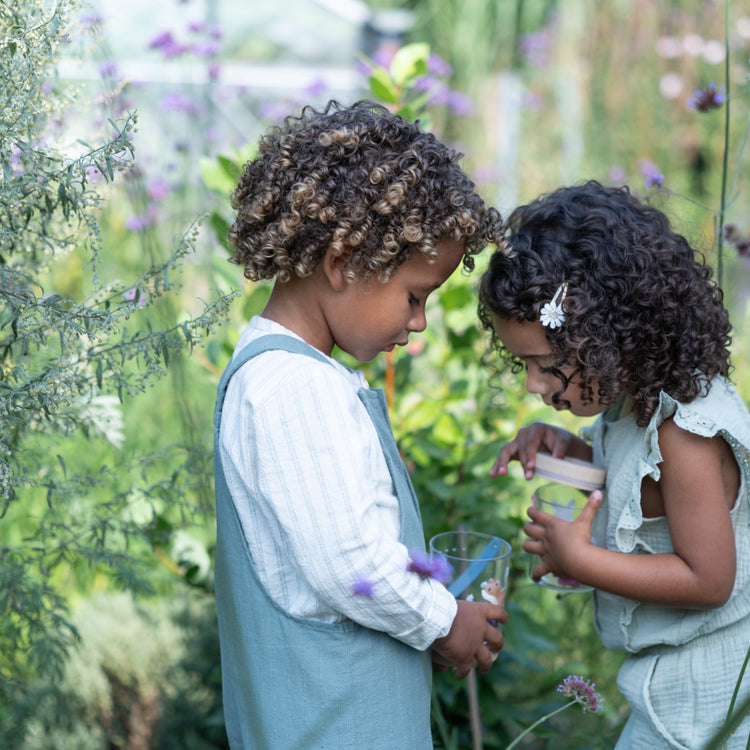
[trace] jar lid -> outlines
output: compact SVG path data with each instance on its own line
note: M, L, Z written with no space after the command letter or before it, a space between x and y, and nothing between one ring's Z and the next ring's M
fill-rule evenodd
M585 490L593 490L602 488L605 482L606 470L589 462L570 457L562 458L555 458L549 454L539 452L536 457L536 463L535 474L553 481Z

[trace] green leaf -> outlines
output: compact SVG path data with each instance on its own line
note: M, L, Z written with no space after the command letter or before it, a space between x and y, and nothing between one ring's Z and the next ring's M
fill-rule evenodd
M371 90L375 97L380 100L387 103L394 104L398 101L398 90L386 70L382 68L376 68L371 75L369 81Z
M425 43L413 43L405 46L399 49L394 56L390 66L390 73L393 80L398 86L404 86L415 78L427 74L427 61L430 51L429 44Z

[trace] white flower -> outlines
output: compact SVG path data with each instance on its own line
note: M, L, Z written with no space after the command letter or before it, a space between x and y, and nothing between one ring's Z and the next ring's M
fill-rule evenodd
M543 305L540 312L540 321L543 326L555 329L561 326L565 320L565 312L562 306L566 296L568 284L564 281L557 289L552 299Z
M553 301L543 304L540 313L540 321L543 326L555 329L562 326L565 320L565 313L562 306Z

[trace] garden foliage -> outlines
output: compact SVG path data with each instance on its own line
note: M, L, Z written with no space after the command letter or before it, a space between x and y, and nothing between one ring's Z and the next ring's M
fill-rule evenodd
M22 726L20 717L8 714L21 689L43 674L58 679L79 633L69 614L71 585L101 574L135 591L150 589L154 550L174 519L189 511L197 457L180 445L163 442L158 452L124 451L123 409L167 372L167 367L202 341L225 316L227 299L219 299L194 316L165 320L163 302L179 290L181 270L196 241L198 223L190 227L164 258L154 258L126 281L106 276L108 246L103 245L98 218L109 187L133 166L135 114L108 123L95 143L58 144L59 126L75 102L75 92L56 81L55 68L61 44L66 43L73 3L0 3L0 405L0 707L0 725ZM73 267L80 273L75 290L64 278Z
M160 241L135 156L136 115L118 109L94 137L87 130L65 141L67 115L79 107L77 90L56 75L57 60L73 39L74 0L0 1L0 604L0 746L23 750L130 747L224 749L217 640L211 593L211 414L216 383L246 319L262 310L269 286L246 284L232 308L227 295L194 311L196 294L183 286L199 242L208 238L215 253L197 271L229 295L242 284L239 269L227 263L226 233L232 218L228 197L253 149L252 141L201 165L205 184L213 193L207 221L193 216L171 244ZM606 182L646 180L653 200L681 191L687 222L712 245L714 228L729 223L726 239L741 257L724 258L734 271L747 253L746 223L736 201L742 185L741 157L747 135L720 138L727 86L700 80L697 57L678 61L683 71L696 76L695 111L659 99L657 75L669 75L670 59L649 56L633 40L656 23L656 4L632 15L625 1L595 12L593 36L577 2L528 1L478 4L470 14L461 0L433 0L416 5L418 41L394 55L364 61L367 93L466 149L465 167L487 167L493 155L471 140L499 116L510 145L492 166L483 193L516 185L523 200L564 180L594 177ZM498 534L514 544L504 647L494 670L477 677L476 706L468 683L436 673L432 718L436 747L451 750L473 747L472 713L479 710L483 747L501 748L560 705L554 687L571 672L592 679L605 698L602 711L584 720L568 711L537 727L523 747L612 748L626 713L614 683L621 656L603 649L593 629L589 596L558 597L531 584L521 529L533 487L514 471L501 481L487 476L497 448L522 425L551 415L511 374L502 372L492 384L482 362L486 342L476 320L476 283L486 257L472 275L458 272L429 298L428 329L405 349L379 358L363 368L371 384L387 389L393 427L421 502L427 536L460 526ZM725 278L740 328L744 319L742 274ZM183 49L169 33L150 45L170 57ZM518 96L514 109L489 91L499 81ZM530 136L512 141L515 114L521 113ZM117 208L125 196L138 211L126 222ZM641 83L637 97L623 84L625 70ZM633 132L650 132L649 140L621 136L620 121ZM596 74L586 81L574 62L585 60ZM585 125L579 99L584 89L590 95ZM742 340L736 341L736 362L747 356ZM706 4L694 1L693 15L702 17ZM201 527L200 540L180 529ZM554 415L574 431L575 419ZM575 39L588 41L569 56ZM560 74L548 75L556 56ZM718 169L724 154L724 190Z

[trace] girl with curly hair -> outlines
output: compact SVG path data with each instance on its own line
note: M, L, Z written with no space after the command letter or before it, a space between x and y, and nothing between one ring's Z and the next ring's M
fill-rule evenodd
M481 280L479 313L483 326L491 332L491 349L516 372L526 370L526 389L556 409L598 418L578 436L541 422L523 428L501 451L490 473L505 476L510 460L520 461L527 479L533 478L538 452L587 460L606 468L606 501L598 490L591 495L582 514L571 523L530 508L524 549L541 558L532 575L537 580L549 572L594 587L595 625L606 647L628 652L617 682L632 711L616 748L701 748L724 721L750 640L750 415L729 379L730 325L721 294L701 256L673 229L663 212L640 202L625 188L610 188L591 182L558 190L516 210L509 216L506 247L494 254ZM591 544L593 515L606 515L606 549ZM750 731L750 718L733 734L729 747L745 747ZM750 693L750 680L744 680L739 701Z
M458 154L415 125L370 102L344 106L331 101L322 111L308 107L261 138L257 157L245 166L232 202L238 214L229 234L236 262L249 280L275 279L267 306L244 329L220 384L215 417L217 532L216 577L225 715L231 748L430 750L431 658L463 678L474 665L487 672L503 640L494 623L508 620L503 606L486 602L457 602L442 583L423 573L424 533L413 488L391 432L383 391L370 389L361 372L347 368L331 356L335 346L363 363L407 343L410 334L426 329L425 301L460 265L471 270L475 254L503 236L499 213L486 206L458 164Z

